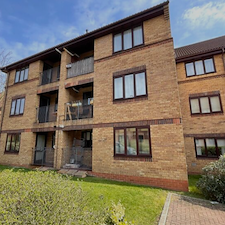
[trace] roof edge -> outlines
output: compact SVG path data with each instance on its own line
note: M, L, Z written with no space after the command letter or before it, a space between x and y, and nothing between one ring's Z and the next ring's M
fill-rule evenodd
M184 62L193 60L203 58L201 57L206 57L211 56L217 54L221 54L222 52L222 48L218 49L215 50L211 51L210 51L199 53L194 54L185 56L186 57L176 57L176 63Z
M102 32L105 32L107 29L110 34L110 30L111 30L115 27L120 25L124 23L127 23L132 20L138 17L143 17L149 14L149 15L155 11L160 10L164 13L164 6L169 4L169 0L152 7L132 15L124 18L120 20L116 21L105 26L101 27L86 34L84 34L68 41L64 42L52 47L20 60L8 65L1 68L0 69L1 71L6 73L13 69L21 64L25 64L26 63L28 64L39 59L39 58L55 51L56 47L57 48L62 50L63 48L73 44L89 38L93 38L98 35L99 35L99 37L106 35Z

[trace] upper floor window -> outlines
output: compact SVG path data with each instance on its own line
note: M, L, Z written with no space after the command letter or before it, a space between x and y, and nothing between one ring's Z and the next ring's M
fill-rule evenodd
M138 27L133 28L122 32L115 35L114 36L114 52L118 52L120 51L129 49L139 45L143 44L143 30L142 26L138 26Z
M25 100L24 96L23 98L20 98L12 100L10 115L22 115L24 112Z
M20 70L17 70L16 72L15 79L15 83L21 82L27 80L28 78L29 67L27 67Z
M212 95L212 96L194 97L190 97L190 101L191 113L192 115L197 114L204 114L217 113L222 112L222 108L221 104L220 95Z
M208 158L218 157L221 155L225 154L225 139L223 138L197 138L199 139L195 139L195 143L196 155L198 157L210 157Z
M133 98L141 96L146 96L147 94L147 90L146 73L144 72L138 72L136 73L130 74L119 76L121 77L114 77L114 100L121 99L126 99Z
M132 128L115 128L114 133L114 141L115 145L114 148L114 152L115 156L151 156L150 137L150 131L149 127L136 127Z
M213 58L209 58L207 59L199 60L192 62L187 63L185 64L186 68L186 73L187 77L198 75L202 75L204 74L211 73L215 72L215 70Z
M20 133L18 134L8 134L7 137L5 149L5 152L17 153L19 152L20 144L20 138L21 134Z

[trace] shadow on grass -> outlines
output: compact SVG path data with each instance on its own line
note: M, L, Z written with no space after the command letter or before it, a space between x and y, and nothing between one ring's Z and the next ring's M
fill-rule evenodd
M30 172L31 170L31 169L19 167L15 167L7 166L0 165L0 172L6 170L12 170L14 172Z
M149 186L134 184L126 182L112 180L104 179L105 178L92 177L80 178L68 176L70 177L72 181L79 181L77 180L87 183L92 183L106 185L112 185L119 186L134 187L148 189L167 191L171 191L172 190L168 190L160 188ZM205 199L205 198L201 192L196 186L197 181L201 178L201 175L190 175L188 176L189 182L189 192L179 192L173 191L172 192L191 197L199 198L201 199ZM35 170L25 168L15 167L6 166L0 165L0 172L4 170L11 170L14 172L28 172L33 171Z
M134 184L134 183L123 182L123 181L110 180L103 178L94 177L90 177L82 178L72 177L72 180L77 181L77 180L82 181L86 183L94 183L98 184L113 185L121 186L134 187L149 189L153 189L157 190L168 191L168 190L160 188L150 186Z

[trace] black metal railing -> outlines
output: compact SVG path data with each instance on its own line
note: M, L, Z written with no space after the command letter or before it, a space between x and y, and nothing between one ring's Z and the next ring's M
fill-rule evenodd
M39 107L37 109L37 123L38 123L55 122L57 119L57 112L55 111L56 109L55 105L51 106L50 104L49 106L45 106Z
M54 149L52 148L40 148L36 147L35 149L34 147L34 165L45 166L53 167L54 165Z
M51 69L45 70L42 72L41 71L40 77L41 75L40 80L40 84L43 85L55 82L59 80L60 78L60 66L52 68Z
M84 59L71 64L67 65L67 78L75 77L76 76L85 74L90 73L94 71L94 57L90 57L85 59Z
M75 101L69 102L65 104L65 120L75 120L80 119L93 118L93 98L89 98L89 99L81 101Z

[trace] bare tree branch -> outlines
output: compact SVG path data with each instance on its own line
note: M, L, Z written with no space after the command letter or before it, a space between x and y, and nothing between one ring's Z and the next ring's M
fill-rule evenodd
M0 49L0 68L1 68L9 64L11 60L11 52L9 52L3 49ZM0 91L1 93L4 89L5 84L7 75L1 71L0 72Z

